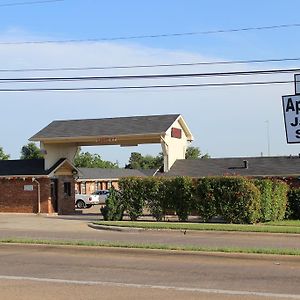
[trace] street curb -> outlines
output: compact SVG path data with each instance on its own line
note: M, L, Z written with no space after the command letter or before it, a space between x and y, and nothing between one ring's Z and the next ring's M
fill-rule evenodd
M98 230L116 231L121 232L143 232L148 230L148 229L133 227L134 228L124 227L113 226L101 225L97 225L92 223L88 223L88 226L91 228Z

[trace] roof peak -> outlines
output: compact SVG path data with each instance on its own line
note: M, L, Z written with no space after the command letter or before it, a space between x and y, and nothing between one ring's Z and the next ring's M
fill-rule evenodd
M182 115L180 114L156 114L152 115L143 115L125 116L111 117L99 118L81 119L75 119L53 120L52 123L55 122L61 122L78 121L91 121L95 120L96 121L101 120L105 120L122 119L130 119L139 118L156 117L160 117L171 116L178 117Z

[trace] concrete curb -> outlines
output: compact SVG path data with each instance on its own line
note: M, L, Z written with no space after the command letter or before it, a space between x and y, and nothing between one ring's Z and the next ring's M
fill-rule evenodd
M109 226L105 225L97 225L92 223L88 223L88 226L91 228L98 230L116 231L121 232L143 232L148 230L148 229L133 227L132 228L128 227Z
M231 231L203 230L195 230L173 229L150 228L128 227L117 226L105 225L97 225L92 223L88 223L88 227L98 230L102 230L122 232L138 232L153 231L169 233L171 232L175 233L179 233L191 235L196 235L200 233L210 233L214 234L215 233L223 235L230 235L234 234L238 236L238 235L242 235L266 236L272 236L270 235L294 237L299 238L300 234L288 233L281 233L259 232L251 232L235 231Z

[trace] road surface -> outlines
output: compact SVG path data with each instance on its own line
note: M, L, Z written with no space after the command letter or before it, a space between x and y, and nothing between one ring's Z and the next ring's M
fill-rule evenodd
M177 251L169 251L103 248L56 246L10 245L1 244L0 249L0 280L1 298L13 300L18 299L26 300L69 299L75 300L104 299L204 299L230 299L234 300L241 299L300 299L300 257L233 254L185 253Z

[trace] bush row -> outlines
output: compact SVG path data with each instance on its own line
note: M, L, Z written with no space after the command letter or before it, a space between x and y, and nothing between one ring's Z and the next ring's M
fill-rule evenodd
M288 194L288 204L287 208L286 217L290 219L300 219L300 188L295 188L297 189L291 189Z
M156 220L161 221L168 212L172 211L176 213L180 221L186 221L191 214L198 214L205 222L215 216L221 216L226 222L233 223L255 223L259 221L280 220L284 218L286 212L288 187L286 183L278 180L263 179L259 180L253 180L242 177L208 177L193 181L190 177L177 177L169 179L156 177L140 178L124 178L119 181L120 192L112 191L106 202L106 207L103 213L105 219L110 220L122 220L123 212L127 212L131 220L137 220L146 208Z

